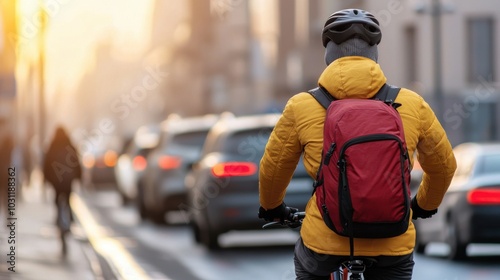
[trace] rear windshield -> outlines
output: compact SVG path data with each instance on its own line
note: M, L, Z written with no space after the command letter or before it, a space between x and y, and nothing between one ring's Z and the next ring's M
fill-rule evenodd
M256 158L261 158L264 152L265 147L269 139L272 129L256 129L254 130L241 131L234 134L230 137L222 148L224 152L241 155L247 160L251 161L255 161Z
M201 151L202 148L207 135L208 131L196 131L194 132L190 132L182 133L175 135L171 138L167 144L168 149L176 149L176 147L195 149L196 150Z
M478 164L478 174L500 174L500 154L492 154L490 155L484 155L481 160Z
M270 128L265 129L260 129L245 131L238 132L231 136L225 144L223 148L224 152L241 155L244 160L252 161L258 163L259 163L264 153L266 145L269 139L272 129ZM303 163L301 158L296 169L295 174L297 176L308 176Z

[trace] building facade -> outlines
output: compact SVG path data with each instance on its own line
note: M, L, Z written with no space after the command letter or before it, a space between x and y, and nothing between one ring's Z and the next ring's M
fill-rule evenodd
M452 1L422 0L405 1L401 0L374 1L354 0L335 1L321 0L297 0L291 1L273 0L260 5L276 5L280 8L275 10L275 16L279 21L276 43L277 55L275 67L267 71L272 73L274 89L273 98L282 102L294 93L314 86L319 75L324 68L323 54L324 50L321 44L321 30L326 19L332 12L342 9L357 7L370 11L379 19L383 34L383 38L379 48L379 61L390 83L411 89L417 92L428 100L449 136L453 145L467 141L500 141L500 47L500 38L498 34L500 18L500 2L493 0L474 2L463 0Z
M389 81L413 89L428 99L449 135L453 144L469 141L496 141L500 140L500 56L500 38L498 34L500 18L500 2L492 0L478 1L457 0L453 1L416 0L412 1L388 0L390 1L363 1L364 8L374 12L381 21L383 33L383 41L380 46L380 63L386 71Z

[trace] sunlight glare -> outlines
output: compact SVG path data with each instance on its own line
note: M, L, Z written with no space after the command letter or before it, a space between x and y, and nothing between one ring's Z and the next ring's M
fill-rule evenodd
M74 0L66 0L64 5L49 15L46 40L46 55L47 93L58 92L70 93L77 91L75 87L89 71L99 66L98 55L100 49L107 48L114 59L124 61L136 60L142 56L149 46L150 34L143 30L150 30L151 20L154 1L116 0L103 1L95 0L82 1ZM47 96L50 101L51 96Z

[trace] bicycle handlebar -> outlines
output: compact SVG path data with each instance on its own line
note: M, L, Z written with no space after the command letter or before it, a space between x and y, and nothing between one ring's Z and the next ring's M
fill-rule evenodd
M286 207L286 211L289 213L286 216L288 217L283 220L269 222L263 225L262 228L268 228L272 226L278 225L287 227L294 228L298 227L302 225L302 221L305 217L306 213L304 212L300 212L295 208Z
M360 258L350 259L345 261L341 263L341 267L337 273L340 272L337 277L343 277L344 273L348 276L347 272L351 273L349 280L350 279L362 279L361 276L364 272L367 266L371 266L372 264L377 262L376 260L371 258L364 257ZM276 225L280 226L284 226L294 228L301 226L302 222L306 215L306 212L302 211L298 211L296 208L286 207L285 211L287 212L285 220L281 220L269 222L263 225L262 228L266 228L271 227ZM334 279L340 279L338 278L331 278Z

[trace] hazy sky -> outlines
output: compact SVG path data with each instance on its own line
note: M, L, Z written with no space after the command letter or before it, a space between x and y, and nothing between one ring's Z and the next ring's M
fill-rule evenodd
M46 61L47 97L50 101L50 95L59 91L65 94L70 94L88 68L96 63L95 58L95 51L98 46L105 43L110 44L118 59L137 59L138 56L142 56L148 45L150 33L145 31L150 29L153 0L67 0L51 1L60 4L49 12L50 17L47 32L46 50L47 54Z

